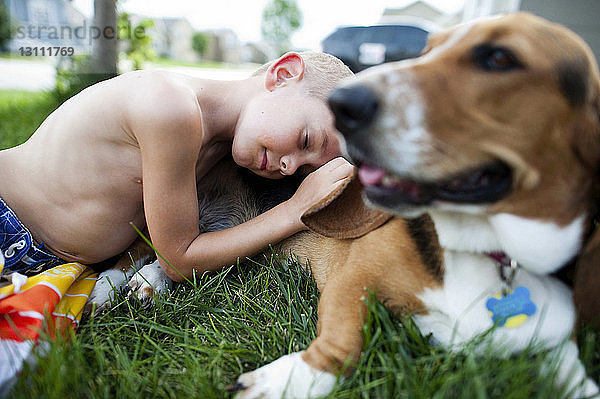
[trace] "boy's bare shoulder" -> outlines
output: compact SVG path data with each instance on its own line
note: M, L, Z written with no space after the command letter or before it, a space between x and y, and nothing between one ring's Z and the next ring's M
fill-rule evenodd
M140 135L145 135L168 130L172 135L184 134L188 131L201 129L202 114L196 94L186 79L179 75L161 71L137 71L122 75L123 81L120 88L126 91L124 98L128 99L123 105L126 124L138 139Z
M127 105L127 111L133 117L142 116L149 119L164 119L175 121L197 114L200 110L197 98L193 89L184 78L179 75L161 71L136 71L122 76L127 79L125 87L128 92L127 96L131 98Z

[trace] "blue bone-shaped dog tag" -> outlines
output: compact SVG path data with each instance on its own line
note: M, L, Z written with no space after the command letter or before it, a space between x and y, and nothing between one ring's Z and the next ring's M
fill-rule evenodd
M536 311L536 306L530 299L530 291L525 287L519 286L510 294L506 296L500 296L500 298L489 298L486 303L486 308L492 313L492 321L502 327L513 317L522 315L522 321L515 323L509 323L508 327L515 327L523 322L527 319L527 316L532 316Z

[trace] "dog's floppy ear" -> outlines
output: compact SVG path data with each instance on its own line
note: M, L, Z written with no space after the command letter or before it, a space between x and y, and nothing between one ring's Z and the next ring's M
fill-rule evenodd
M588 242L578 260L577 260L574 285L574 299L578 317L580 322L587 325L600 326L600 230L597 226L595 233Z
M591 222L595 231L587 241L582 252L577 261L576 266L574 286L574 299L579 319L582 323L600 327L600 186L600 81L596 77L596 81L592 88L591 100L585 106L585 114L584 123L578 127L579 131L574 132L579 136L579 141L574 143L580 157L591 171L589 194L593 203L591 210L593 219Z
M570 129L571 133L572 147L582 164L594 174L595 184L600 184L600 79L596 65L592 62L581 61L564 62L558 66L560 87L562 92L572 107L576 109L578 113L574 119Z
M323 201L307 211L302 217L303 223L311 230L324 236L341 239L357 238L373 230L382 225L390 219L392 215L366 206L362 198L363 186L355 175Z

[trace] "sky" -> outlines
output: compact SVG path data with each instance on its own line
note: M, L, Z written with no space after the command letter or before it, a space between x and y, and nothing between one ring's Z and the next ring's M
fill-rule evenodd
M214 28L232 28L242 42L257 41L261 39L260 26L263 7L271 0L120 0L121 8L127 12L154 17L186 17L195 29L200 30ZM377 23L385 7L403 7L415 1L411 0L296 0L304 16L303 27L292 36L292 44L298 48L311 49L319 49L321 40L341 25L367 25ZM453 12L462 8L465 0L426 0L426 2L446 12ZM74 0L74 4L88 16L93 13L93 0Z

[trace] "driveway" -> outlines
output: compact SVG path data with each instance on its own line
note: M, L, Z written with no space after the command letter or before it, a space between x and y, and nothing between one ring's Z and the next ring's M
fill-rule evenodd
M203 79L220 80L240 80L248 77L259 67L251 67L253 68L244 67L222 68L222 69L183 67L177 67L175 66L169 67L149 65L143 69L160 69L188 75Z
M32 91L37 91L51 89L55 86L56 71L53 63L49 61L22 60L14 58L7 59L3 58L0 61L0 89L8 89Z
M24 60L16 58L0 59L0 90L4 90L8 89L34 91L52 89L55 85L56 72L54 64L51 60ZM240 80L249 77L256 67L242 67L214 69L210 68L201 68L170 66L159 66L150 64L146 69L163 69L204 79L227 80Z

